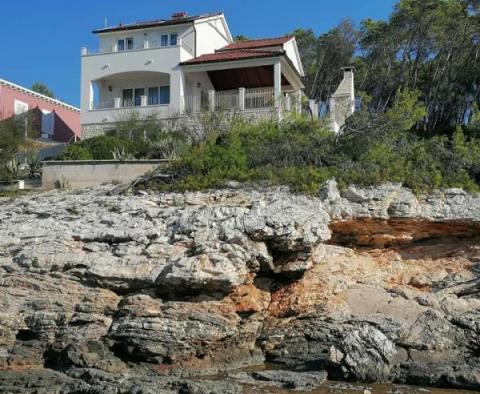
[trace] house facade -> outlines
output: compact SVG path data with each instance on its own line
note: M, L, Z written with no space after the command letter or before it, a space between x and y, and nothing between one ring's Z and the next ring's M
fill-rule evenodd
M80 117L80 109L55 99L43 95L2 79L0 79L0 121L26 113L28 113L30 117L38 137L55 141L68 143L80 137L81 132Z
M234 42L223 13L189 16L184 13L178 13L167 19L108 27L92 32L99 37L99 48L93 51L83 47L81 53L81 121L83 133L87 136L112 128L114 124L134 111L143 116L153 114L162 119L191 116L206 111L237 111L246 115L259 116L280 116L285 111L301 111L303 67L294 36Z

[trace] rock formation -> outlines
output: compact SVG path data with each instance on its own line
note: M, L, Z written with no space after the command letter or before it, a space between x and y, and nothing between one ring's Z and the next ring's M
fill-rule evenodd
M333 181L327 183L316 198L295 195L282 188L264 190L241 187L205 192L171 193L138 192L134 195L113 194L110 186L80 191L56 191L0 202L0 391L10 393L242 393L242 384L271 385L288 389L308 390L320 386L325 378L367 382L393 382L480 390L480 245L477 237L480 226L480 198L456 189L418 196L396 184L366 189L351 187L341 193ZM278 364L284 372L259 371L265 362ZM258 368L257 372L235 372L242 367ZM221 380L204 377L219 375Z

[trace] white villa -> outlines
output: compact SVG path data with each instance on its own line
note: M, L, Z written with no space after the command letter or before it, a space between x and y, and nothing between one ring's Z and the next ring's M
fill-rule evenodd
M81 124L84 137L106 130L130 111L138 111L143 115L155 112L160 119L187 116L204 111L233 110L254 116L279 116L286 111L301 111L303 69L295 37L291 36L234 42L223 13L189 16L184 13L176 13L170 19L119 25L93 31L99 38L99 48L94 52L82 47L81 56Z

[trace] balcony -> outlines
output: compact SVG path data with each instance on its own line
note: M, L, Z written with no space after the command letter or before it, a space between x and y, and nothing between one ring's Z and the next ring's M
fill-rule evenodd
M197 113L205 111L250 111L270 109L277 107L273 87L268 87L264 88L255 88L247 89L243 88L232 90L203 92L197 95L185 96L184 103L185 113ZM287 112L296 111L301 111L301 99L296 92L283 92L281 97L278 101L278 107Z
M101 47L95 50L92 50L85 47L81 47L81 56L87 56L103 54L121 53L154 49L166 49L171 48L180 47L187 51L188 53L192 54L193 50L185 41L179 38L177 44L178 45L166 45L160 41L145 40L141 42L133 42L130 47L119 48L117 43L113 45L106 47Z
M141 96L139 100L123 100L120 98L115 98L106 100L102 100L91 102L90 107L90 111L98 111L116 109L132 109L146 107L168 107L170 103L161 104L157 102L155 103L148 103L148 96Z

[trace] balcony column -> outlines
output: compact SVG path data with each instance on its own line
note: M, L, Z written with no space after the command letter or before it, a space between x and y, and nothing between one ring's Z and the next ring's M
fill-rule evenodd
M239 88L239 109L240 111L244 111L245 109L245 88Z
M147 106L147 97L146 95L142 95L141 98L141 105L142 107Z
M281 92L282 86L282 71L281 62L279 59L274 65L274 93L275 107L279 117L281 117L282 107L282 90Z
M290 93L286 93L285 96L285 111L287 112L291 112L291 98Z
M210 90L208 91L209 103L209 109L211 112L215 111L215 105L216 107L215 98L215 90Z
M170 77L170 105L172 114L183 114L185 110L185 75L182 70L182 69L178 67L171 72Z
M302 99L303 97L302 92L301 90L297 90L295 93L296 97L295 98L295 104L296 108L295 109L298 114L301 114L302 110Z

